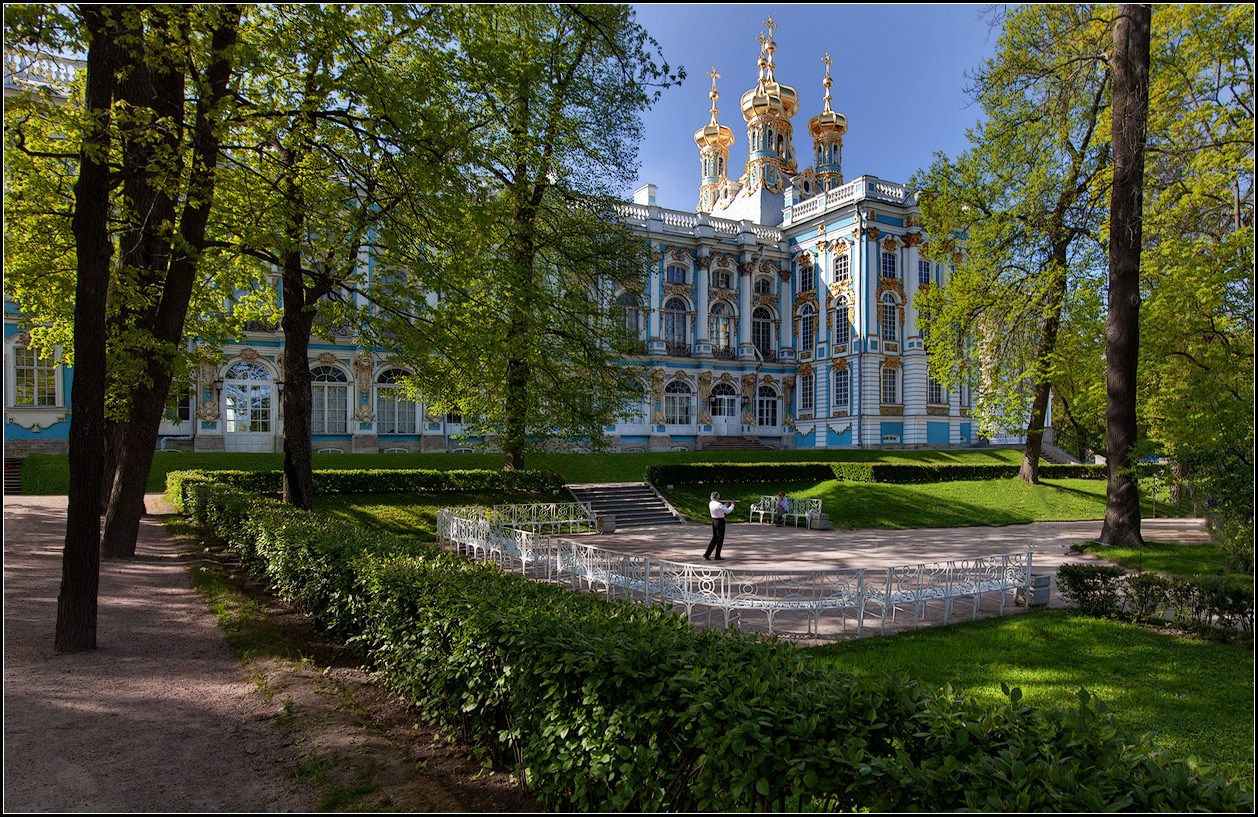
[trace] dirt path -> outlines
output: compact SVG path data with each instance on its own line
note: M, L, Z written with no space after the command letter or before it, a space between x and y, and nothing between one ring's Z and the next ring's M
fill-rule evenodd
M97 651L57 656L52 647L65 517L65 497L4 497L4 811L65 812L477 811L537 811L537 805L508 778L486 772L465 752L447 744L353 666L353 661L311 633L292 611L260 595L262 607L306 659L256 658L242 664L232 652L205 601L190 585L189 561L218 558L189 540L171 540L159 516L145 516L135 560L105 561L101 568Z

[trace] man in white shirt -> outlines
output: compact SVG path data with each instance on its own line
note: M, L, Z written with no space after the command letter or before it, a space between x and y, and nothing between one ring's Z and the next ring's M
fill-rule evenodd
M732 500L727 503L721 501L719 492L712 492L709 510L712 521L713 532L711 540L704 555L705 560L723 560L721 554L725 530L725 516L733 511L735 502Z

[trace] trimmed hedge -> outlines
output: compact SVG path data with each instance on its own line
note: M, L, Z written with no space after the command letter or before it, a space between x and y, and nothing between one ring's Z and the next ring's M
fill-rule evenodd
M551 471L383 469L369 470L349 470L328 469L313 471L315 492L327 494L431 494L453 492L532 491L547 493L563 488L565 483L561 475ZM243 491L261 494L278 495L282 492L283 471L196 470L172 472L167 475L167 491L177 508L185 492L185 485L191 482L209 482L233 486Z
M1182 577L1166 577L1153 573L1126 574L1120 567L1076 564L1058 567L1057 582L1062 596L1078 605L1082 612L1099 617L1117 617L1140 621L1170 621L1187 629L1204 633L1236 627L1246 633L1252 633L1254 622L1254 589L1252 583L1220 576Z
M656 485L711 483L751 483L822 481L836 479L852 481L900 484L929 483L949 481L1003 479L1018 477L1019 465L997 464L929 464L830 462L826 463L722 463L662 464L647 466L646 479ZM1091 479L1106 479L1105 466L1042 464L1040 468L1040 477L1048 479L1082 478Z
M1052 811L1252 810L1252 794L1118 734L1110 716L1084 696L1077 708L1043 711L1024 706L1014 689L1008 705L992 708L902 679L864 680L809 661L787 644L730 632L696 631L682 616L526 579L393 536L204 481L184 480L185 507L195 520L226 540L278 590L326 626L364 648L386 683L422 712L479 746L478 753L519 775L548 808L573 811L921 810Z

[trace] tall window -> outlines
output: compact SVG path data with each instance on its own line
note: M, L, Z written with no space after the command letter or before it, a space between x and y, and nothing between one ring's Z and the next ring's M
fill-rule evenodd
M338 368L330 366L319 366L311 369L312 385L312 421L311 432L315 434L348 434L348 418L349 380L347 375Z
M727 349L731 348L732 309L725 302L716 302L711 308L709 318L709 338L714 349Z
M689 355L690 351L687 327L688 317L686 310L686 304L681 298L671 298L665 303L663 311L663 326L664 338L668 354L675 355Z
M685 284L687 281L687 272L685 268L677 265L667 265L665 275L665 279L666 283Z
M928 379L928 395L927 402L930 404L940 405L946 402L944 391L940 382L932 377Z
M649 411L649 393L642 381L637 381L634 391L638 394L625 407L620 419L621 423L629 425L640 425L648 423Z
M772 387L765 385L760 385L757 391L757 424L762 427L774 427L779 425L778 415L779 411L779 401L777 393Z
M811 415L814 410L815 404L815 379L814 374L809 374L801 375L799 379L799 410L801 414Z
M881 305L881 339L886 342L896 342L899 336L898 325L898 307L892 295L888 294L883 296L883 301Z
M850 280L851 276L851 266L850 256L846 253L836 255L834 263L834 278L835 282L845 282Z
M835 369L834 376L834 387L833 404L835 409L848 410L850 406L851 388L851 370L847 368Z
M666 424L689 425L692 421L693 411L692 413L693 396L689 385L681 381L673 381L666 386L664 404Z
M800 310L799 326L801 349L801 353L810 354L815 350L816 318L815 309L811 303L803 305Z
M884 368L881 372L881 389L880 396L882 404L895 404L899 402L898 397L898 373L896 369L890 368Z
M885 278L896 278L896 255L891 252L883 252L881 255L881 276Z
M57 404L56 392L55 365L51 360L41 360L32 349L25 347L13 347L13 354L15 369L15 387L13 397L13 405L26 407L53 406Z
M811 292L816 290L816 274L814 266L801 266L799 270L799 292Z
M931 262L925 259L919 259L918 265L919 271L919 284L924 286L930 284L932 279L931 272Z
M752 341L754 345L760 352L762 356L768 357L772 349L773 337L773 320L772 313L768 307L762 306L754 308L752 316Z
M378 434L415 434L417 426L418 405L406 398L400 386L401 381L407 374L404 370L391 369L383 372L378 376L376 383L376 418Z
M851 327L848 310L848 306L846 300L841 300L836 304L835 311L835 328L834 343L845 346L851 342Z
M632 337L639 337L641 325L640 312L640 301L637 295L632 292L624 291L617 299L617 304L623 324Z

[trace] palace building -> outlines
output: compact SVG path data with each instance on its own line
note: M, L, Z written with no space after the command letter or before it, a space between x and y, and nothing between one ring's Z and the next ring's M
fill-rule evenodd
M772 19L761 39L756 82L738 98L747 138L741 176L731 176L735 131L721 120L716 69L712 69L709 120L693 134L698 160L697 204L694 213L658 208L653 184L645 184L621 213L650 244L653 262L643 293L621 292L618 304L643 341L644 355L633 362L646 368L640 404L605 430L614 451L642 451L751 447L793 448L962 447L982 443L969 413L969 392L948 392L930 378L915 306L920 291L946 283L949 267L926 259L914 194L902 184L867 176L845 179L841 158L847 119L832 108L829 55L820 60L817 79L825 88L824 108L806 121L812 164L801 169L795 145L798 93L776 77ZM316 452L453 451L469 447L458 415L433 416L403 397L396 382L407 373L384 350L360 347L347 335L310 344ZM218 350L217 363L203 363L155 444L164 450L282 451L283 421L279 411L284 342L278 327L257 325ZM5 455L64 451L69 432L71 370L35 357L6 296L4 327ZM64 83L73 62L27 61L5 52L5 97L41 83Z

